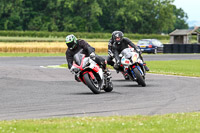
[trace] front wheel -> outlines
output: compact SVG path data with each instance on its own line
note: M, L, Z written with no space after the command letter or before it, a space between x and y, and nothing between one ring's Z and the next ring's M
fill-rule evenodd
M91 77L90 77L88 73L87 73L83 75L84 80L86 84L94 94L99 94L100 92L100 88L97 82L96 84Z
M133 70L137 79L138 84L143 86L144 88L146 85L145 80L142 76L138 69L136 68L133 69Z

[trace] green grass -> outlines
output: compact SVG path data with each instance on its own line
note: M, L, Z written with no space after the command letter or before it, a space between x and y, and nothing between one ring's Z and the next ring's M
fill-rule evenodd
M200 60L175 60L173 61L146 61L147 65L150 69L151 70L147 73L152 73L163 74L172 75L189 76L196 77L200 77ZM113 69L113 67L109 65L106 66L110 69ZM68 65L64 64L60 66L62 67L66 67Z
M68 68L68 64L64 64L60 65L60 67L63 67Z
M101 133L131 133L129 132L138 133L200 133L200 113L180 113L178 114L155 115L153 116L142 116L138 115L136 116L121 116L99 117L75 117L61 118L49 119L27 120L20 120L4 121L0 121L0 132L11 133L31 133L35 132L40 133L86 133L90 132Z
M150 73L156 73L163 74L176 75L187 76L200 77L200 60L175 60L173 61L146 61L147 65L150 69Z

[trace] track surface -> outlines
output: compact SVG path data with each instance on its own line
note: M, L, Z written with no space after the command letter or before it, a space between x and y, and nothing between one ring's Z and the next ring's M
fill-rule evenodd
M121 115L136 115L134 114L149 115L182 112L187 112L200 111L200 96L199 98L200 90L200 78L181 77L150 74L147 74L146 81L147 87L139 87L136 82L123 80L122 75L112 71L112 78L114 86L113 92L109 93L104 93L97 95L94 94L84 85L75 81L73 75L66 69L43 68L39 66L56 65L66 63L65 57L0 57L0 120L20 119L41 118L55 117L72 116L98 116ZM200 55L144 55L144 60L157 60L192 59L200 59Z

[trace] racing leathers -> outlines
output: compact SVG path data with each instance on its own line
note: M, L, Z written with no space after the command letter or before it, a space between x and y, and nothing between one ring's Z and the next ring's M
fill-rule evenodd
M91 47L86 41L80 39L78 40L77 41L77 45L75 49L71 50L68 48L66 52L66 59L68 63L68 67L70 70L73 64L73 56L77 53L82 49L82 53L86 55L86 57L89 57L91 53L94 53L95 52L95 48ZM95 55L94 60L98 65L104 69L106 68L105 59L97 55Z
M107 76L107 78L111 78L111 74L109 70L106 67L106 60L102 57L95 54L94 55L95 50L96 49L92 47L85 41L80 39L78 40L77 41L77 45L75 49L71 50L68 48L66 52L66 59L68 63L68 67L70 70L73 64L73 56L81 50L82 50L82 54L85 54L87 58L88 57L91 57L92 61L93 60L101 67L103 71ZM75 74L75 79L78 81L80 81L76 79L78 79Z
M139 51L137 46L132 43L128 38L124 37L120 43L120 44L115 43L115 42L112 38L109 40L108 49L108 53L109 55L107 59L107 63L112 66L114 66L114 62L112 60L114 57L116 61L116 65L119 65L120 64L120 60L119 55L123 49L124 50L125 48L129 48L129 46L135 49L136 52L139 53L140 58L144 63L143 58L141 55L141 52ZM145 63L146 68L144 69L148 70L148 68Z

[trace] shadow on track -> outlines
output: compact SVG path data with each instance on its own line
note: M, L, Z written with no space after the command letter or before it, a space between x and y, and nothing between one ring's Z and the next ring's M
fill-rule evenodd
M70 93L70 95L97 95L91 92L81 92L79 93ZM100 94L96 94L99 95L103 95L116 94L122 94L120 93L115 91L109 92L105 92L102 90Z
M126 85L114 85L117 87L142 87L142 86L135 84L132 85L130 84Z
M131 82L131 80L120 79L122 80L118 79L120 80L113 80L111 81L118 82Z

